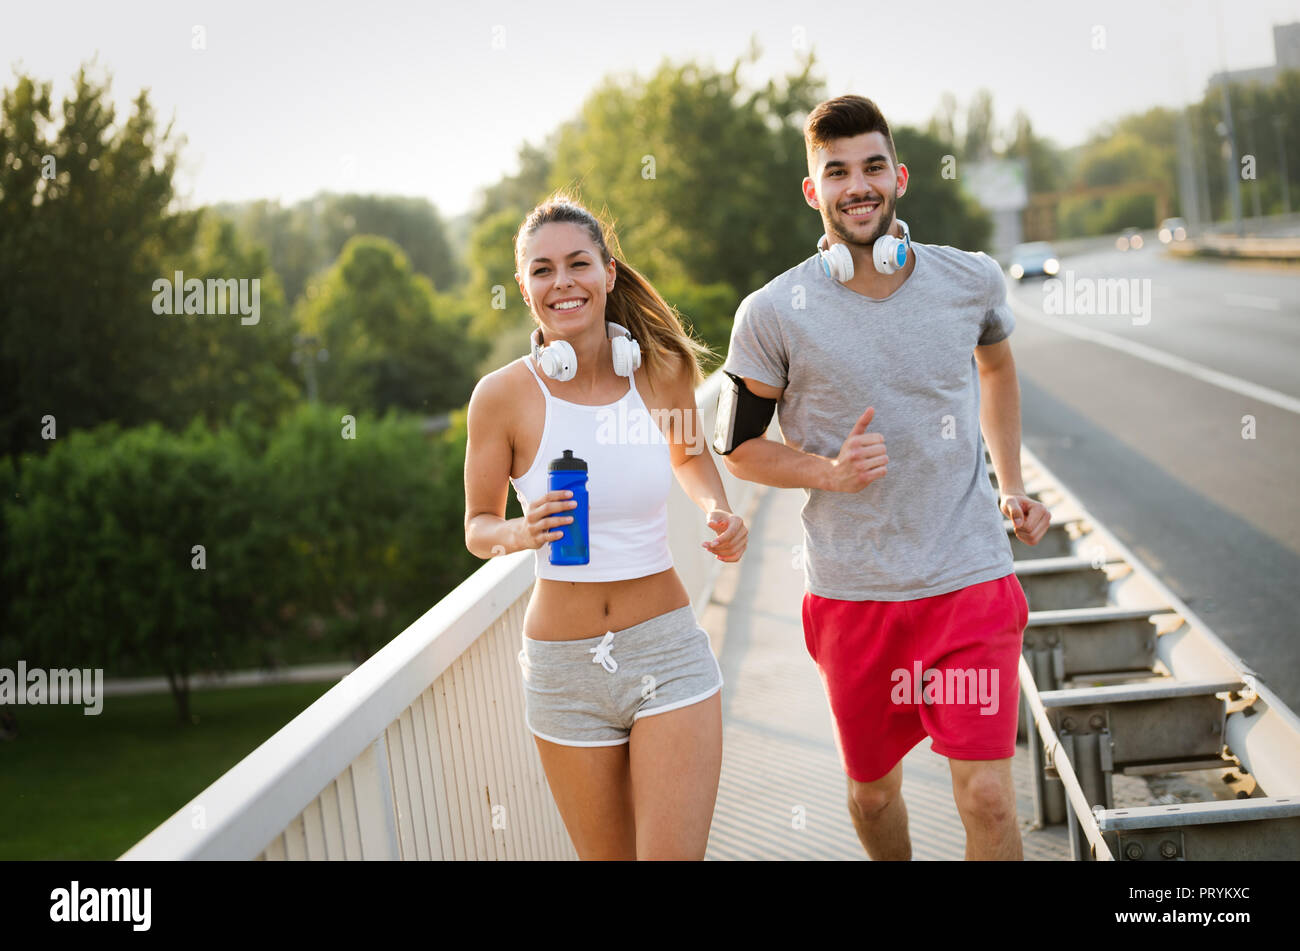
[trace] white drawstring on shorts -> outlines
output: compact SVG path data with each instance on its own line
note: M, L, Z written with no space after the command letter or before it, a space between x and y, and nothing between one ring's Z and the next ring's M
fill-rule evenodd
M618 666L617 661L610 655L614 634L610 630L599 645L590 649L589 652L596 655L593 659L593 663L600 663L608 673L614 673Z

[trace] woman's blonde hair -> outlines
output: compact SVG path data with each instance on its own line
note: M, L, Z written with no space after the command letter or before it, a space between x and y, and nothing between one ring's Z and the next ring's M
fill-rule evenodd
M577 224L585 228L601 254L604 267L613 259L615 263L615 284L607 296L605 318L626 328L640 346L644 365L653 379L661 381L673 355L692 367L694 383L698 386L704 379L699 363L714 356L710 349L686 330L676 309L667 303L643 275L610 252L609 245L617 246L617 238L590 211L565 193L557 192L533 209L526 217L515 238L515 258L520 274L524 273L522 257L526 243L543 225L560 222Z

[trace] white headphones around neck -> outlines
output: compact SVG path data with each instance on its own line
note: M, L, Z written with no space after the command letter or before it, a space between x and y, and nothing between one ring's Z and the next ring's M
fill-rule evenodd
M575 376L577 368L576 354L571 344L564 340L558 340L549 345L542 346L541 328L537 327L531 337L531 353L547 376L560 382L571 380ZM611 340L613 369L618 376L631 378L635 370L641 366L641 351L638 343L626 328L611 321L606 321L607 334ZM609 334L610 329L617 333Z
M887 234L877 239L873 244L872 259L877 272L888 275L905 267L910 246L910 234L908 226L902 219L896 219L902 231L902 238ZM847 245L841 243L830 245L827 236L823 235L818 244L819 257L824 273L842 283L852 279L854 271L852 254Z

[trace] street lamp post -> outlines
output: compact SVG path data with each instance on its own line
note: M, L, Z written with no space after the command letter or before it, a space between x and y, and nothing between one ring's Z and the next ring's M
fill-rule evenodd
M1224 52L1224 33L1222 17L1222 8L1221 3L1217 6L1220 61L1221 70L1220 75L1224 114L1224 120L1220 125L1220 134L1224 137L1228 163L1228 189L1237 236L1242 236L1243 230L1240 185L1240 169L1238 163L1229 92L1229 83Z
M1259 221L1262 217L1261 201L1260 197L1259 162L1259 155L1256 148L1254 129L1255 114L1248 112L1244 112L1241 117L1245 127L1249 154L1252 158L1256 166L1254 170L1255 174L1251 191L1254 214L1256 221L1256 228L1260 227Z
M1273 123L1279 156L1279 167L1283 201L1284 215L1289 215L1291 211L1289 196L1289 171L1286 160L1285 143L1283 132L1284 124L1282 116L1273 116Z

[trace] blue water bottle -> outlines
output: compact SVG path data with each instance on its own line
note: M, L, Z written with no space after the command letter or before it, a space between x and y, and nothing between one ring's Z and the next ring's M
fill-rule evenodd
M575 521L557 527L564 534L560 540L550 542L549 559L551 565L584 565L590 562L588 520L587 463L573 456L573 451L565 449L561 458L552 460L548 466L548 491L567 490L573 493L572 501L577 502L577 507L567 512Z

